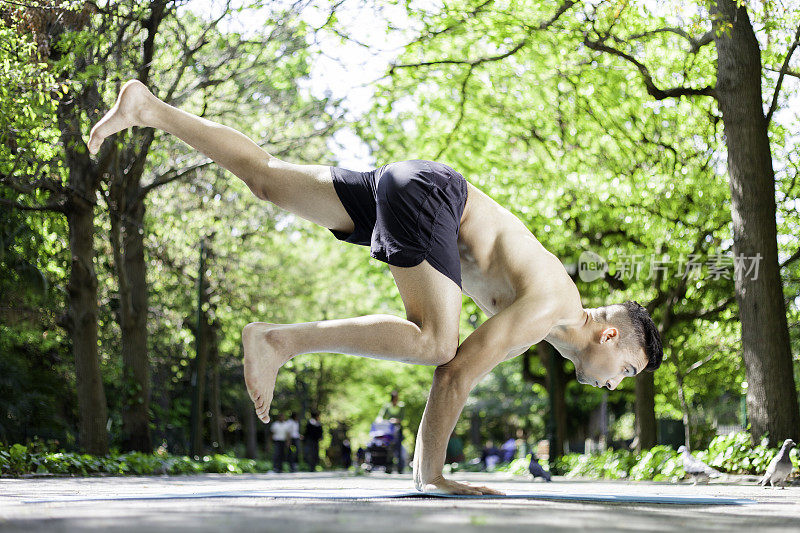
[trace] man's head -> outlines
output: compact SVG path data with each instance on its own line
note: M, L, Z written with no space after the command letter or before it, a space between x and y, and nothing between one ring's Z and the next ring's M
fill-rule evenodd
M395 389L391 391L391 399L392 403L397 403L399 398L399 391L396 389Z
M569 356L576 368L576 376L579 382L600 387L606 386L613 391L625 377L633 376L642 371L654 371L660 366L663 356L663 351L660 335L647 310L637 303L632 301L586 310L590 317L583 328L584 345Z

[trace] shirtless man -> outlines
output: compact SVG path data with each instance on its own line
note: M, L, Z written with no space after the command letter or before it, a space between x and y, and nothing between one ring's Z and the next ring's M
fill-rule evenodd
M472 388L497 365L545 339L575 365L578 382L614 390L624 377L655 370L661 363L662 351L659 335L647 312L635 302L584 309L577 289L558 258L546 250L521 221L446 165L427 161L396 162L362 174L331 166L291 164L273 157L240 132L172 107L157 98L141 83L132 80L124 85L113 108L92 128L87 148L95 155L106 137L131 126L154 127L173 134L243 180L256 196L330 230L338 239L371 247L371 256L388 263L405 307L406 319L385 314L294 324L251 323L243 329L245 382L259 418L266 424L278 369L291 358L304 353L333 352L437 367L417 437L413 463L415 488L461 494L499 494L493 489L454 482L442 476L447 442ZM463 290L489 317L459 345L459 321Z

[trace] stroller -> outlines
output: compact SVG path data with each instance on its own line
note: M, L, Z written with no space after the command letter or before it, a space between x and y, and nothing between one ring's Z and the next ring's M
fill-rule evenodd
M391 473L393 469L395 461L395 453L398 436L398 431L399 427L387 420L377 420L372 423L369 436L369 441L366 448L365 461L363 468L370 473L376 467L384 467L386 473Z

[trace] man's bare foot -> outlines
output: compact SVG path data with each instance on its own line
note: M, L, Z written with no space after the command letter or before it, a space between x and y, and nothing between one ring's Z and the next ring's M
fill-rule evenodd
M89 140L87 144L90 154L96 154L105 138L115 133L133 126L142 126L146 125L144 117L146 111L156 98L139 80L131 80L123 84L115 104L91 130Z
M269 410L273 396L278 370L293 357L276 337L275 331L287 325L282 324L260 323L252 323L246 325L242 333L244 352L244 376L248 392L254 404L256 413L261 421L265 423L270 422Z

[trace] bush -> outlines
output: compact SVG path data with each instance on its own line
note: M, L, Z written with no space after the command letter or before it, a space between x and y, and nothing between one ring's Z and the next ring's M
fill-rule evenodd
M138 452L132 452L123 454L115 453L102 457L82 454L53 451L41 443L33 443L27 446L19 444L8 446L0 446L0 476L17 476L31 474L78 475L84 476L101 474L122 475L179 475L203 473L231 473L236 474L266 472L270 470L271 464L267 461L258 461L219 454L204 457L198 460L183 456L174 456L161 451L150 454Z
M648 480L659 481L676 481L685 477L682 459L670 446L656 446L639 454L626 450L607 450L599 454L590 455L578 454L568 454L559 458L556 464L556 471L563 472L566 478L582 477L612 479ZM693 453L695 456L721 472L735 474L762 474L776 454L779 448L769 448L766 438L754 448L750 442L750 435L745 431L717 437L710 442L708 449ZM517 459L500 469L516 474L526 474L529 457ZM797 452L793 451L791 456L796 470L798 466Z

